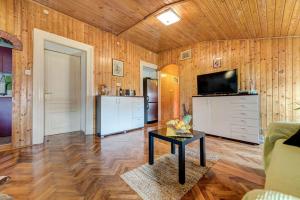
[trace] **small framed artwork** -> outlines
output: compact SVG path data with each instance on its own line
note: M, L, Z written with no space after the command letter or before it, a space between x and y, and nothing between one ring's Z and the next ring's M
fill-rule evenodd
M123 77L124 75L124 62L120 60L113 59L112 62L112 75L115 76Z
M213 68L217 68L221 67L221 60L223 59L219 58L214 58L213 61Z

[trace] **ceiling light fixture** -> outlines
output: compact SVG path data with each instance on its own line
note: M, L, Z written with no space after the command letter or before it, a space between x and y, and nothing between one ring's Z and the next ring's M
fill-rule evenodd
M164 11L155 17L157 18L157 19L161 21L164 25L168 26L177 22L181 19L180 18L172 9L169 9Z

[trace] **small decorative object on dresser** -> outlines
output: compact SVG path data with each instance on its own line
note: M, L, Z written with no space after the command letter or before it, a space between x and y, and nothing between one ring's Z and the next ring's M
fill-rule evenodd
M221 66L221 60L223 59L219 58L214 58L213 61L213 68L220 68Z
M114 76L118 76L123 77L124 75L124 62L119 60L113 59L112 62L112 75Z
M108 95L109 94L109 90L106 84L101 84L100 86L99 84L98 93L101 95Z

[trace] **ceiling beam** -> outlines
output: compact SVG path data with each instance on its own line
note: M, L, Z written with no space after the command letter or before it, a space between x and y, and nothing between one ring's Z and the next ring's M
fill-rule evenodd
M117 36L118 36L134 27L139 24L143 21L150 17L160 13L161 12L170 8L173 6L185 3L190 1L192 0L179 0L174 2L173 2L169 4L164 5L156 10L152 12L147 15L142 19L133 24L133 25L118 33L117 32Z

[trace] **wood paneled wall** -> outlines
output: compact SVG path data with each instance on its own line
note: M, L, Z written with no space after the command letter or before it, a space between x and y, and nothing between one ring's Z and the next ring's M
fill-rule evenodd
M117 81L121 83L123 88L135 89L139 95L140 85L139 68L140 60L144 60L151 63L157 63L157 54L154 53L132 43L106 32L104 32L92 26L28 0L0 0L0 29L15 35L23 42L23 51L13 50L13 136L14 146L19 147L31 144L32 124L32 76L27 76L23 73L25 69L32 69L33 61L32 51L33 43L32 37L33 33L33 28L38 28L55 34L91 45L95 47L95 69L94 73L95 77L95 93L99 84L107 84L111 91L114 93ZM112 58L116 58L125 62L125 67L124 78L112 77ZM43 12L44 8L49 11L48 16Z
M300 102L300 37L292 38L255 39L241 40L231 40L204 42L197 43L193 45L167 51L159 53L158 63L160 67L170 64L176 64L180 66L180 96L181 104L186 103L191 109L191 96L197 94L196 75L203 74L237 68L239 75L239 86L241 90L249 90L251 85L259 92L261 101L261 121L262 127L264 130L271 121L300 121L300 111L296 111L297 103ZM180 52L187 49L192 49L192 59L183 61L178 60ZM215 69L212 67L213 57L222 57L222 64L221 68Z

